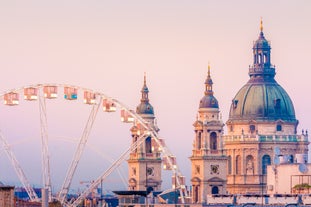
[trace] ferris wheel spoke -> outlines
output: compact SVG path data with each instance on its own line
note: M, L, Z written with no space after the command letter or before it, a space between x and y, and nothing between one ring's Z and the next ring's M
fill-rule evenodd
M44 188L48 189L48 193L49 201L53 200L52 199L51 179L50 172L50 162L49 157L48 138L48 131L46 107L46 102L45 98L39 95L39 107L40 115L41 131L41 135L42 155L42 174L43 184Z
M93 106L86 125L84 129L83 133L81 137L77 148L72 161L69 168L68 169L64 182L59 194L58 199L62 204L65 204L66 197L68 193L72 180L73 176L75 172L80 159L86 145L89 136L97 114L100 107L100 105L102 98L100 98L99 104L94 104Z
M31 201L39 201L39 199L36 193L32 187L31 186L21 166L17 160L10 146L0 131L0 139L3 145L5 151L15 170L17 175L18 176L20 181L24 187Z
M66 207L75 207L92 192L92 190L99 186L102 181L106 179L116 168L120 166L121 163L127 159L129 153L134 151L139 145L143 143L143 141L151 134L148 132L146 132L140 136L135 143L134 143L117 159L101 176L91 183L91 184L85 191L81 193L79 197L70 204L71 203L66 203Z

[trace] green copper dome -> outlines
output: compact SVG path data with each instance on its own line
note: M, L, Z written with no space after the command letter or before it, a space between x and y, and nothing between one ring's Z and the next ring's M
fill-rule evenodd
M136 113L139 114L150 114L154 115L154 110L151 104L149 103L141 103L137 106L136 111Z
M253 46L253 52L254 58L253 65L249 69L250 80L241 88L232 101L229 117L229 121L248 121L252 120L259 121L274 121L281 120L289 122L297 123L293 104L288 94L275 80L275 69L271 64L270 59L270 49L271 51L270 43L265 38L262 29L262 24L261 27L261 31L258 39Z
M244 120L269 121L284 120L282 121L296 122L294 107L292 101L287 93L274 79L270 79L266 80L260 77L251 78L248 83L243 86L236 95L233 100L232 103L229 116L229 120Z

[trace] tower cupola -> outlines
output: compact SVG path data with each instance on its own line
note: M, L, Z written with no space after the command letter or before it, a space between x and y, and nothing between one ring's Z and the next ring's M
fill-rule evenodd
M149 90L146 83L146 75L144 75L144 82L143 86L141 90L141 103L137 106L136 111L136 113L141 114L147 114L154 115L154 111L152 106L149 102L149 98L148 96Z
M213 94L214 94L213 89L213 82L210 73L210 65L208 65L208 73L207 77L205 81L205 89L204 96L200 101L199 108L219 108L218 102L216 98L215 98Z

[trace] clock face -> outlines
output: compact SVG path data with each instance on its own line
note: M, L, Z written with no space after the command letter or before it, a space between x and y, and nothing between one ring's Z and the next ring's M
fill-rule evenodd
M153 168L147 168L147 175L153 175Z
M219 165L211 165L211 173L214 174L219 174Z

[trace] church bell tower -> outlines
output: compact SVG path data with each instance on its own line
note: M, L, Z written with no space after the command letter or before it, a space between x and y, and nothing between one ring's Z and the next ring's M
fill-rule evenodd
M195 138L193 142L192 154L190 158L192 170L191 180L192 190L192 202L197 203L205 203L207 194L226 194L226 171L227 159L224 153L222 136L224 124L221 119L219 107L217 99L214 97L213 87L212 89L213 83L210 73L210 66L208 66L208 74L205 83L205 89L204 96L200 101L197 119L194 124Z
M150 191L157 191L161 190L161 166L162 162L161 155L159 150L156 146L152 137L147 137L143 143L137 147L135 151L130 154L130 158L128 160L129 178L128 182L129 190ZM136 113L142 117L157 133L159 130L156 124L156 120L154 115L154 111L152 106L149 102L149 98L148 96L149 90L146 83L146 74L144 77L144 83L141 92L141 100L140 104L136 107ZM134 123L134 125L131 129L132 143L135 143L141 133L141 128L139 123Z

